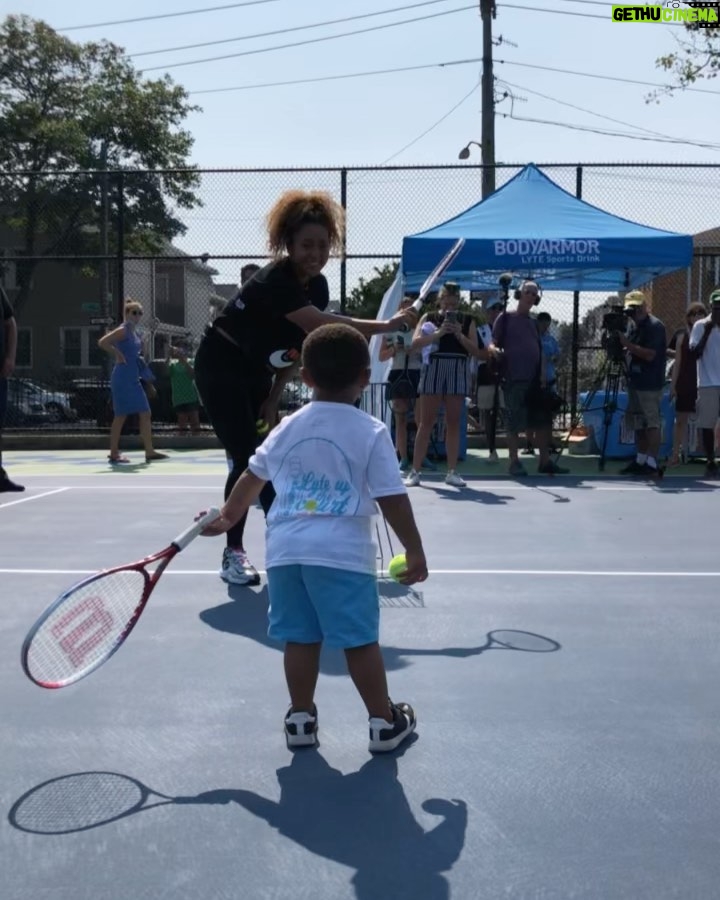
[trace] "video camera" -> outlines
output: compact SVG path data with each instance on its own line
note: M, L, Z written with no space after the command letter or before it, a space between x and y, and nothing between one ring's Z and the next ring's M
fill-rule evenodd
M621 303L611 305L608 312L603 315L602 324L602 330L606 332L625 332L627 324L626 314L622 304Z
M627 314L621 302L612 302L617 298L609 298L609 310L603 316L601 327L601 345L607 356L612 362L624 362L624 350L619 338L621 333L625 333L627 325Z

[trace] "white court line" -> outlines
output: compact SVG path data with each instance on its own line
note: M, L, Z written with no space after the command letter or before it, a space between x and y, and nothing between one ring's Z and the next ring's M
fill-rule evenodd
M690 487L674 486L669 483L663 486L649 485L645 486L607 485L594 485L586 482L581 486L562 485L555 482L532 485L519 485L514 482L486 481L468 481L468 491L473 494L475 487L484 493L497 489L533 492L566 492L580 495L599 492L640 492L649 494L707 493L719 491L717 484L709 483L701 487ZM107 491L141 492L150 491L162 491L207 492L214 489L220 481L210 485L190 485L186 483L166 484L151 483L95 484L72 485L63 489L77 491L81 490L98 492ZM23 476L23 480L27 481L34 476ZM50 487L50 485L37 485L38 488ZM73 477L64 475L57 478Z
M0 508L8 507L20 504L70 490L70 487L61 487L53 490L49 490L43 493L35 495L23 497L23 498L9 502L0 504Z
M648 578L720 578L720 572L674 571L663 571L659 572L647 571L589 570L495 569L434 569L429 571L429 575L487 575L569 577L587 576L592 577L633 578L637 577ZM101 570L95 569L44 569L30 568L26 569L0 568L0 574L35 575L91 575ZM217 568L209 570L191 570L169 569L164 576L217 576ZM263 570L257 570L262 575L268 574Z

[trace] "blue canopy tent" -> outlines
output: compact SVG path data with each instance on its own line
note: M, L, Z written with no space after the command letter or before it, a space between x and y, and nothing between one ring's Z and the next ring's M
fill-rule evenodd
M693 253L692 237L643 226L608 213L577 198L564 190L533 165L528 165L495 193L453 218L429 230L403 238L401 268L405 290L417 290L434 266L460 237L466 238L464 247L442 279L456 281L466 290L497 290L499 275L508 271L518 278L535 278L548 290L589 291L623 291L642 285L661 275L690 266Z

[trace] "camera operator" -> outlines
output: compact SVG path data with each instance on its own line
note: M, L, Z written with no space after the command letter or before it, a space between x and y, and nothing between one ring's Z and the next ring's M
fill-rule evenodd
M634 430L637 453L636 458L622 470L622 474L661 477L662 471L658 465L661 434L661 403L665 379L667 334L664 324L648 312L645 296L641 291L632 291L625 295L624 310L631 324L626 335L618 332L618 339L627 355L628 404L626 418L627 425Z
M715 438L714 431L720 412L720 289L716 289L710 295L711 312L709 316L696 321L692 328L689 340L690 355L697 361L697 378L698 384L697 407L697 426L701 431L704 451L706 456L706 477L716 478L718 473L715 457Z

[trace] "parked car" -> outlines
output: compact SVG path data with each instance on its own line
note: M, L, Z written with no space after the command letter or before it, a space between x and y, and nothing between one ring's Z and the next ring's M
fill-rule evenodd
M109 424L112 417L110 406L110 383L106 376L98 376L73 379L71 385L73 404L81 419L92 419L97 420L99 425Z
M50 423L50 417L44 405L33 395L21 390L16 390L11 382L15 379L10 379L8 386L8 398L5 422L5 427L13 427L45 425Z
M73 399L69 393L57 390L53 387L25 378L15 378L9 379L9 392L20 398L24 398L29 404L41 402L48 414L49 421L55 423L62 421L76 421L79 415L73 405Z

